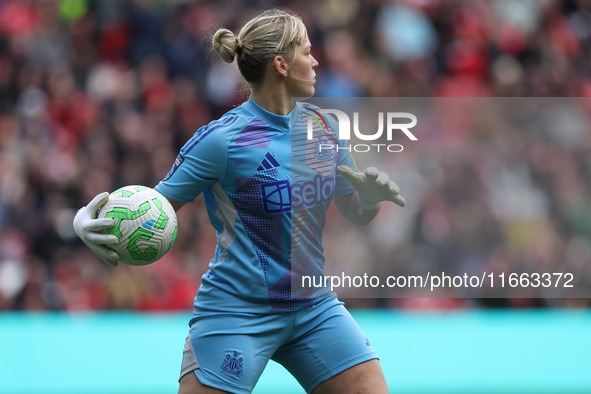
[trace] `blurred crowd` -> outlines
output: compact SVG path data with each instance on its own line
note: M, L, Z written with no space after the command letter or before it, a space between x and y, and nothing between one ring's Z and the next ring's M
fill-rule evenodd
M179 211L179 234L173 250L157 263L144 267L107 267L76 237L71 224L76 211L98 193L131 184L155 185L169 170L181 146L200 127L243 101L246 94L235 64L226 64L210 53L209 37L219 26L236 30L248 19L273 5L299 13L307 26L315 57L320 63L316 96L347 97L591 97L591 3L585 0L340 0L266 1L110 0L0 0L0 310L93 310L97 309L188 310L214 250L215 237L201 199ZM396 157L390 175L404 188L409 205L403 213L384 207L373 232L355 232L372 253L357 252L358 262L370 258L391 262L392 272L407 273L415 260L426 261L434 267L450 261L465 271L477 268L514 271L548 270L567 261L591 277L591 133L559 128L543 133L509 129L499 120L473 128L454 125L434 131L408 155ZM498 297L416 299L411 291L402 299L351 299L351 306L415 308L590 306L588 298ZM339 257L340 218L331 211L325 242L328 256Z

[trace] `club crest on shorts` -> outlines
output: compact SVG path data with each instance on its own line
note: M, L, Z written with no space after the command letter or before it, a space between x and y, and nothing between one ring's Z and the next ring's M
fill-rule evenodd
M243 371L243 358L239 357L240 353L236 351L233 351L233 355L229 353L224 360L221 365L221 369L225 372L232 375L237 376L241 375Z

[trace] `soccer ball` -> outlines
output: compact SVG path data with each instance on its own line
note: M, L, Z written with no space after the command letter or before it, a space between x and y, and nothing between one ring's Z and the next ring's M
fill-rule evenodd
M154 189L143 186L131 185L121 188L111 193L108 202L98 211L97 218L115 218L116 222L112 227L106 230L109 234L115 235L119 240L118 244L108 246L118 253L120 263L137 266L145 265L155 262L166 254L172 246L176 238L177 232L177 219L176 214L172 206L164 196Z

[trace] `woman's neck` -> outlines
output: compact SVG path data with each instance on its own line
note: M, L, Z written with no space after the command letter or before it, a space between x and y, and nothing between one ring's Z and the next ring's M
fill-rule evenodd
M278 84L264 83L264 84L252 89L251 98L261 107L274 114L283 116L288 115L293 107L291 97L287 94L285 86L282 84Z

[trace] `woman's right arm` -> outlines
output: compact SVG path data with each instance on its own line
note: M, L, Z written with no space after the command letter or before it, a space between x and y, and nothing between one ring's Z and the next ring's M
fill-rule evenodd
M168 198L168 200L174 209L176 213L177 212L186 204L185 202L181 202Z

